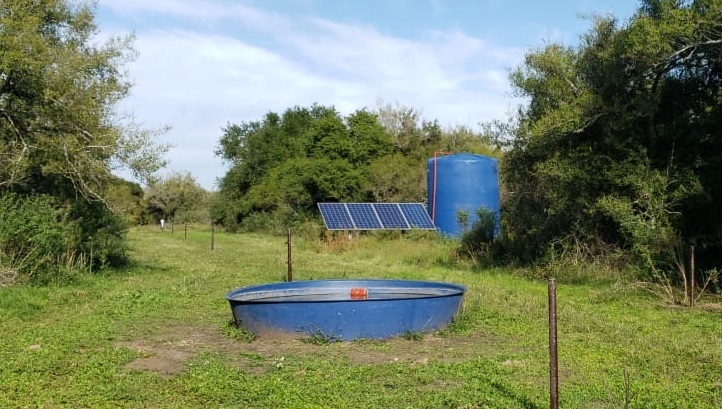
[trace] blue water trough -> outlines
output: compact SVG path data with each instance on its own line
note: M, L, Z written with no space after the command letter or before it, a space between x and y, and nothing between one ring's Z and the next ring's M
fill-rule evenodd
M301 337L308 336L320 336L330 340L383 339L411 333L429 332L445 328L459 310L465 287L459 285L438 282L401 280L311 280L258 285L234 290L226 294L236 323L260 337L287 334Z

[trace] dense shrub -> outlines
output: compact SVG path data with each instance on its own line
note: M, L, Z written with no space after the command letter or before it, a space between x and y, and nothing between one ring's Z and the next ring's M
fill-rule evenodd
M488 258L490 255L491 245L495 238L496 228L498 218L494 212L483 207L476 210L477 216L475 221L470 227L466 228L466 223L461 224L465 227L460 240L460 252L462 255L477 259ZM468 215L459 214L460 221L465 218L468 224Z
M59 272L61 265L65 266L77 259L74 249L77 244L78 232L74 225L68 221L67 209L59 209L54 207L52 198L44 195L23 197L13 194L0 195L0 212L3 216L0 220L0 280L0 284L8 285L14 282L39 281L47 281Z
M0 196L0 212L3 216L0 220L0 287L16 283L27 283L40 284L63 281L82 271L94 270L106 266L123 264L126 260L125 227L122 221L99 202L76 201L64 206L58 206L53 197L45 195L20 196L11 192Z
M78 200L71 203L69 214L70 219L78 232L79 240L75 245L74 251L93 263L88 265L93 271L111 266L115 267L124 265L128 261L126 236L128 223L122 216L114 213L106 207L104 203L97 201L90 202L83 200Z
M719 181L722 146L722 79L719 31L711 39L708 27L718 27L722 14L720 2L642 0L636 12L623 26L612 16L594 18L592 27L575 47L555 42L527 53L522 64L511 72L510 78L515 95L529 101L516 112L510 132L512 141L502 160L500 173L503 183L502 205L505 233L518 260L527 264L556 262L569 254L584 256L588 262L622 259L639 271L638 280L684 285L686 247L695 242L697 268L708 270L719 267L719 244L722 240L722 185Z

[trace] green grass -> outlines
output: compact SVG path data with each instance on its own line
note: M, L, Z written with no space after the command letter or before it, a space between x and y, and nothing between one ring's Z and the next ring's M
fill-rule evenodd
M281 281L286 275L286 237L216 233L215 250L211 252L209 228L190 229L186 240L182 229L160 233L159 229L135 229L130 236L135 264L126 270L82 277L72 285L52 287L17 287L0 289L0 407L65 408L181 408L347 408L543 408L548 406L547 282L527 280L505 270L472 271L451 259L451 243L406 235L383 238L366 236L326 243L294 239L294 278L298 280L333 278L396 278L448 281L468 286L463 311L450 328L436 334L410 334L386 341L326 342L322 339L290 340L256 339L250 334L229 324L231 311L224 297L227 291L246 285ZM667 304L643 291L598 282L593 284L558 284L560 399L563 408L624 408L626 388L632 397L629 408L722 408L722 315L710 302L692 310Z

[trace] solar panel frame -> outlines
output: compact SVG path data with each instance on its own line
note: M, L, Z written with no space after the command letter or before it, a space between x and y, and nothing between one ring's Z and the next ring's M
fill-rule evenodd
M319 203L317 204L328 230L407 230L412 229L435 230L436 228L425 207L422 203Z

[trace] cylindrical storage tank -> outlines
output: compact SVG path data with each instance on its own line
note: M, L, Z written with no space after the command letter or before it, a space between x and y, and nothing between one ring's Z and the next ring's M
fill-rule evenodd
M496 217L495 234L500 231L500 203L498 165L497 159L485 156L472 154L455 154L428 159L427 165L427 193L429 213L438 229L447 236L460 236L463 232L463 227L459 222L458 216L461 211L465 212L469 215L468 227L472 226L478 218L477 209L482 207L494 212Z

